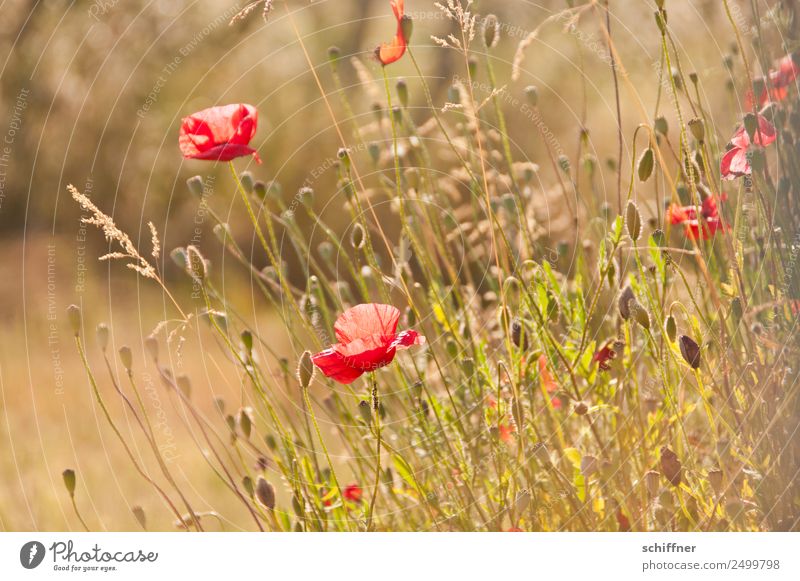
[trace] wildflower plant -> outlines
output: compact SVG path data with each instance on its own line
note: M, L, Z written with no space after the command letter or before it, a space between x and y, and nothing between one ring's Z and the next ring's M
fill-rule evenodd
M778 61L753 94L752 55L735 86L752 104L721 128L708 114L667 24L668 3L659 2L652 30L663 39L660 74L673 104L677 128L647 114L633 132L618 126L619 140L633 150L616 158L614 204L599 206L592 177L600 170L587 145L586 121L577 129L578 155L557 151L540 121L547 113L537 90L516 84L539 28L519 42L509 84L500 85L492 51L507 42L496 16L479 14L477 1L455 0L437 3L449 32L430 39L459 70L445 100L435 93L411 41L411 20L402 0L391 0L393 41L379 45L372 60L349 61L376 103L371 115L357 116L347 90L329 94L325 81L341 86L340 71L348 64L337 48L329 52L330 77L323 77L307 60L339 140L335 190L319 191L303 185L291 199L271 177L275 161L268 158L252 174L236 168L248 156L256 157L257 107L236 103L186 115L177 141L190 166L228 162L236 202L245 209L256 245L247 253L217 212L210 210L221 247L252 278L254 299L272 308L295 353L294 360L272 350L271 332L263 333L221 293L205 249L189 244L169 254L198 290L202 305L191 307L101 210L73 187L70 192L104 234L123 249L100 259L121 259L168 294L177 314L151 334L152 360L124 366L151 365L184 411L185 428L197 436L212 477L243 509L237 528L279 531L431 530L440 531L797 530L800 514L796 485L798 458L798 356L800 177L795 144L800 133L796 54L771 55L759 44L759 62ZM179 485L161 456L133 378L125 391L109 365L109 393L83 357L97 399L122 398L161 469L158 477L140 472L182 528L204 530L212 521L233 522L235 517L200 508L201 500ZM217 401L217 416L201 412L208 390L158 361L159 338L168 335L166 350L179 349L180 337L201 324L216 336L204 349L221 350L242 391L242 402ZM602 4L591 2L566 9L542 22L540 27L596 19L605 35L617 84L630 84ZM506 93L519 94L535 115L529 128L507 124ZM318 199L328 200L351 222L345 229L323 217ZM233 25L261 7L266 15L282 2L249 3ZM418 73L414 80L395 79L386 71L401 64ZM535 155L520 144L518 133L543 137ZM285 12L305 59L311 59L290 10ZM154 263L161 253L152 227ZM580 247L562 243L570 234Z

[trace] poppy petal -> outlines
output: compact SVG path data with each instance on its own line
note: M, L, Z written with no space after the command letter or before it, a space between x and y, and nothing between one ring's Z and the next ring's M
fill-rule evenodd
M399 319L400 311L391 305L370 303L358 305L347 310L338 317L334 325L334 329L337 339L342 343L348 343L357 339L375 336L385 336L388 343L395 334Z
M398 334L392 342L390 346L391 347L399 349L404 349L414 345L421 345L425 344L426 340L425 336L420 335L419 333L413 330L407 330Z
M353 368L348 365L344 357L333 348L329 348L312 356L312 361L322 372L325 376L343 384L350 384L363 374L363 370Z

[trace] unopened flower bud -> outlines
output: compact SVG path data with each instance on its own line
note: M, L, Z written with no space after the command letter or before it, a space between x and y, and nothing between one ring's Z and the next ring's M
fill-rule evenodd
M71 329L73 333L76 337L80 335L81 329L81 309L75 304L68 306L67 311L67 316Z
M637 205L632 200L628 202L626 210L626 227L631 238L634 242L638 240L641 234L641 217Z
M118 352L121 362L126 371L131 371L132 367L132 352L129 346L121 346Z
M315 367L312 360L312 355L310 351L306 350L302 354L299 359L297 370L297 375L298 381L302 389L307 389L311 383L313 379L315 371Z
M524 92L527 98L529 103L532 107L536 107L538 104L538 91L537 87L533 85L525 86Z
M76 486L76 475L73 469L66 469L62 472L62 476L65 487L69 493L70 497L74 497Z
M699 346L693 339L683 334L679 339L679 345L681 353L685 361L694 369L698 369L701 361L701 351Z
M665 332L670 342L674 342L676 338L677 328L675 317L669 314L665 321Z
M276 496L274 487L262 476L259 476L256 483L255 490L255 496L259 503L269 510L274 510L276 502Z
M187 179L186 183L190 192L197 197L202 198L204 194L204 190L205 188L203 180L201 176L197 175Z
M665 446L662 447L660 452L661 458L661 465L662 473L667 480L671 484L676 487L680 485L682 480L682 465L677 456L672 450Z
M620 296L618 303L618 307L620 315L624 320L628 320L630 317L630 309L629 305L631 301L635 301L636 299L633 291L630 286L626 286L623 290Z
M97 341L102 351L105 352L107 348L109 340L109 329L105 323L99 323L96 329L96 335Z
M688 121L688 126L694 138L700 143L704 143L705 132L705 128L702 119L698 118L694 118Z
M402 78L397 81L396 86L396 91L401 105L405 108L408 106L409 97L408 88L407 82Z
M498 18L493 14L488 14L483 21L483 39L485 47L488 49L494 48L498 44L500 36L500 28Z

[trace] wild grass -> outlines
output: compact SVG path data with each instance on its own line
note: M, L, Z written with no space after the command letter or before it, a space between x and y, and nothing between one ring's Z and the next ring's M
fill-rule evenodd
M176 247L169 255L190 279L201 304L183 301L112 220L76 189L71 194L122 253L105 256L130 260L134 270L159 285L174 306L175 317L158 326L148 340L148 362L180 406L185 430L190 432L222 494L241 504L251 529L274 531L438 531L797 530L800 521L798 356L800 172L795 151L800 134L798 89L763 110L779 131L776 143L752 153L752 174L734 181L721 181L718 162L729 134L716 128L700 96L698 76L686 71L667 25L669 2L658 9L650 28L663 39L658 100L669 101L679 125L669 128L664 117L651 118L637 99L624 100L631 84L602 4L590 2L556 15L569 25L596 17L613 59L616 107L638 107L647 121L618 138L633 145L627 156L618 151L610 204L600 205L586 185L599 170L583 138L574 159L557 150L547 136L535 86L523 90L531 126L511 129L506 122L504 94L520 89L497 79L492 54L503 35L495 17L478 14L475 2L451 0L440 6L453 31L435 42L462 68L445 102L436 102L412 43L407 54L418 73L416 79L391 81L386 67L357 65L362 82L382 88L371 122L355 116L345 91L334 101L309 61L341 145L336 155L337 191L320 193L305 185L290 200L269 177L270 161L255 173L240 173L231 161L232 178L255 235L253 252L242 246L211 207L219 244L251 276L253 300L269 304L279 315L296 357L284 360L228 300L200 247ZM134 469L156 498L147 511L170 511L180 529L203 530L213 521L231 522L221 511L197 509L198 500L175 479L162 456L127 353L120 352L127 384L108 365L102 376L88 362L80 313L72 312L75 340L95 395ZM427 344L399 355L394 363L345 386L316 374L308 356L333 344L333 323L344 310L359 303L388 303L403 310L402 326L427 336ZM209 390L172 368L176 360L204 355L181 350L183 336L202 324L217 337L202 348L221 351L242 392L239 401L215 401L216 415L201 412ZM664 212L669 203L698 206L711 196L727 226L709 239L686 237ZM104 401L121 398L157 464L157 471L143 471ZM794 47L761 43L754 52L731 20L746 72L737 84L742 94L753 86L756 61L765 69ZM542 133L540 162L553 167L553 183L543 186L533 160L514 141L514 132ZM351 221L343 232L319 212L324 202ZM329 61L334 84L346 63L333 48ZM534 36L521 42L513 70L521 68ZM314 400L310 386L325 385L323 401ZM153 260L159 262L158 236L152 228ZM189 190L202 193L202 180L194 177ZM106 353L103 327L99 329L99 348ZM136 506L137 521L145 522L144 509ZM559 244L569 234L579 244Z

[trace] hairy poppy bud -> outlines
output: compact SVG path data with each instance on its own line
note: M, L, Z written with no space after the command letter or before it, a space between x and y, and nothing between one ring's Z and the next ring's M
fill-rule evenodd
M190 273L193 277L201 281L206 279L207 273L207 265L205 260L197 247L191 245L186 248L187 262L187 266Z
M144 345L147 352L150 357L154 362L158 361L159 348L159 344L157 339L154 335L150 335L144 340Z
M315 368L312 359L312 355L310 351L306 350L301 355L298 362L297 375L298 380L302 389L307 389L311 383L315 372Z
M120 360L124 368L129 372L132 368L132 353L131 349L127 346L122 346L119 350L119 354Z
M692 134L696 140L700 143L704 143L705 131L704 124L702 120L698 118L694 118L688 121L688 126Z
M203 197L205 188L203 180L201 176L197 175L190 178L186 181L187 186L190 192L197 197L201 198Z
M238 415L238 424L242 433L245 437L249 439L252 431L252 425L251 412L250 408L240 408Z
M630 317L630 312L629 303L636 300L635 296L630 286L626 286L623 290L620 296L618 303L618 307L620 315L624 320L628 320Z
M338 61L341 55L341 50L336 46L332 46L328 48L328 59L331 66L334 72L336 72L338 68Z
M73 469L65 469L62 473L63 480L65 487L69 493L70 497L74 497L76 486L76 475Z
M79 306L72 304L67 309L67 315L70 326L73 333L76 337L80 335L81 327L81 312Z
M182 269L186 271L188 263L186 251L183 247L178 247L173 249L170 253L170 257L177 266Z
M244 476L242 480L242 485L248 495L252 498L254 495L255 491L252 479L250 476Z
M652 148L648 147L641 155L638 161L637 171L639 180L643 182L647 181L653 172L654 166L654 152Z
M676 338L677 328L676 321L674 316L670 315L665 319L665 332L670 342L674 342Z
M99 323L96 329L96 333L97 341L102 351L105 352L107 348L109 340L109 329L105 323Z
M254 184L254 180L252 175L249 171L245 171L240 174L240 182L245 192L249 194L253 193Z
M659 473L654 470L651 470L644 474L644 482L648 492L650 496L654 496L658 493L659 489L659 483L660 477Z
M661 465L662 473L667 480L674 486L679 486L682 479L682 465L677 456L672 450L665 446L660 449L661 461Z
M662 135L667 135L668 131L668 124L666 119L664 116L660 116L655 119L654 124L654 128L656 132Z
M400 103L404 108L408 106L408 98L409 100L408 87L407 82L402 78L397 81L396 85L396 89L398 97Z
M582 401L575 403L574 409L575 413L580 416L586 415L588 412L588 407L586 403Z
M637 323L645 329L648 330L650 329L650 317L648 312L638 301L634 301L629 304L630 311L633 318Z
M276 502L275 490L272 484L269 483L263 476L259 476L256 483L255 490L255 496L259 503L269 510L274 510Z
M351 231L350 240L351 244L354 249L361 249L364 245L365 241L365 237L364 228L357 222L353 227Z
M685 361L694 369L698 369L701 361L699 345L692 339L686 335L682 335L679 339L679 345L681 353Z
M637 206L634 201L629 201L626 210L626 227L631 238L634 242L638 240L641 234L641 217Z
M368 401L363 400L359 402L358 410L364 422L368 426L372 424L372 416L371 407Z
M536 86L532 85L525 86L524 92L527 98L529 103L532 107L536 107L538 103L538 90Z
M500 28L498 18L493 14L488 14L483 21L483 39L485 47L488 49L494 48L498 44L500 36Z

